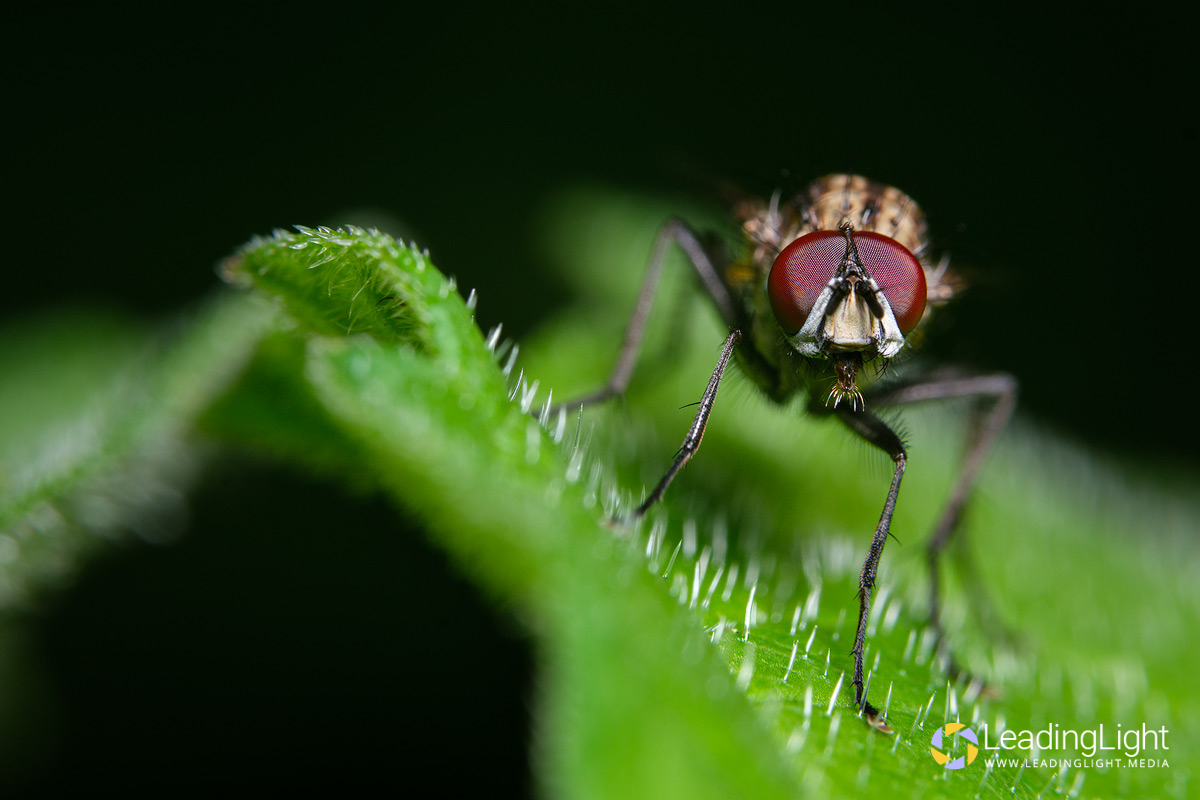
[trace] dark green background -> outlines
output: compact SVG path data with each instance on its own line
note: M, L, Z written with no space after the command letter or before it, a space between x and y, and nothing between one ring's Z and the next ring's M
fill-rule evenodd
M1019 376L1023 413L1064 435L1168 473L1200 463L1187 379L1195 359L1195 271L1185 247L1195 216L1192 124L1178 110L1194 98L1194 80L1156 25L1125 18L996 20L985 15L927 18L867 8L792 7L785 17L745 3L714 18L572 10L522 16L514 8L382 11L333 6L314 11L115 15L111 10L24 13L7 30L5 187L17 214L6 218L3 318L62 305L101 305L159 322L216 290L215 264L249 236L292 224L330 224L371 210L429 249L437 266L480 292L479 319L519 336L564 299L565 286L536 244L538 214L556 189L587 181L647 192L714 198L718 183L762 193L832 171L853 170L902 187L926 207L936 238L977 273L976 288L949 313L933 354ZM498 795L529 786L524 751L531 656L414 536L400 536L391 510L326 491L327 525L296 499L317 491L297 476L228 458L208 473L195 500L190 539L170 550L126 549L97 565L32 628L57 708L29 774L111 784L253 776L272 784L357 773L367 782L403 783L409 770L438 771L437 755L492 752L508 772L446 770L447 780L479 781ZM407 577L369 574L330 589L328 627L288 631L321 613L303 605L279 617L261 612L309 568L359 575L365 564L398 563L442 582L421 590ZM467 698L420 693L422 652L462 645L472 645L450 660L481 658L498 686ZM408 590L458 598L469 606L416 635L403 615ZM228 615L181 635L171 619L205 618L196 603L213 596ZM454 717L489 700L497 705L489 738ZM221 538L234 529L250 533L265 519L277 521L277 543ZM227 558L195 552L210 546L248 559L244 576L231 575ZM321 688L287 677L293 659L306 659ZM340 536L364 521L379 539L347 546ZM246 658L214 665L192 650L239 652ZM301 555L332 532L340 547ZM279 674L277 693L257 692L271 674Z

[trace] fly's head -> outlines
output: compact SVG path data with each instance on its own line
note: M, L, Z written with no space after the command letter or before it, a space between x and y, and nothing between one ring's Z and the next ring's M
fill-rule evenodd
M791 346L806 357L830 359L837 381L827 400L835 406L847 399L856 407L863 401L855 380L863 361L879 356L890 360L904 346L906 334L920 321L926 304L926 276L918 260L908 249L891 237L872 231L858 231L846 220L835 230L817 230L804 235L787 245L776 257L768 278L768 294L772 309Z

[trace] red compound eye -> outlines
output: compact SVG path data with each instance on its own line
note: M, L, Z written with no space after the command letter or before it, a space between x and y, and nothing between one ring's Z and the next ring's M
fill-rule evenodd
M789 244L776 258L768 278L768 296L775 315L786 332L794 333L803 327L819 295L836 271L845 253L846 247L843 234L838 231L817 231L805 235Z
M908 249L892 238L875 232L857 232L852 235L863 265L878 285L887 299L902 333L906 334L916 326L924 312L927 296L925 274L919 262Z
M824 287L834 275L845 253L845 237L840 231L817 231L805 235L789 244L777 257L768 278L768 296L774 312L782 327L789 333L797 332L804 324ZM875 232L854 232L852 236L859 253L862 264L881 289L891 308L902 333L908 333L920 321L926 302L926 286L924 272L916 258L905 247L889 237Z

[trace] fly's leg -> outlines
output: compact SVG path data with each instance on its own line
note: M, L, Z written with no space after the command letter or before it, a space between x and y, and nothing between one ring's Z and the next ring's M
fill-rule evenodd
M888 494L865 561L860 576L858 593L860 605L856 634L852 653L855 659L853 680L856 702L870 723L882 731L891 733L890 729L880 717L880 710L867 701L864 680L864 663L867 623L879 564L889 532L901 481L907 464L907 453L900 436L878 417L867 411L843 406L833 411L847 427L866 441L888 453L894 464L894 470Z
M868 393L867 402L879 406L891 406L925 401L958 398L973 398L979 401L981 409L986 409L980 424L974 427L962 468L926 547L926 554L930 572L930 623L935 633L937 645L940 651L944 643L944 633L941 623L941 601L940 562L943 554L958 528L961 515L988 451L1011 416L1016 405L1017 383L1012 376L1001 374L976 376L948 373L881 388L877 393ZM950 661L951 672L962 672Z
M716 366L700 402L698 412L680 448L667 471L645 500L633 513L633 517L641 517L655 503L661 499L670 483L692 457L698 449L714 404L721 380L726 370L734 348L740 340L742 335L740 330L734 329L726 339Z
M682 249L725 322L732 328L738 327L738 317L733 299L695 232L680 218L672 218L663 225L657 236L632 316L628 324L616 364L607 382L594 392L551 409L556 414L558 409L589 405L623 394L628 386L636 363L655 294L658 287L669 246L674 242Z
M1017 386L1012 376L999 374L986 376L943 375L891 386L867 395L867 405L888 406L933 400L966 397L992 401L991 409L969 446L964 466L935 528L926 550L931 570L931 620L940 642L942 638L940 622L940 587L938 572L940 558L957 527L961 514L988 450L1010 417L1015 406ZM901 480L907 463L907 454L902 440L889 426L872 413L854 408L841 407L834 411L845 425L865 440L888 453L895 465L891 485L860 576L859 587L860 608L853 652L855 659L854 678L856 701L871 724L885 731L890 730L879 717L879 710L867 701L863 672L866 632L871 600L880 561L888 535Z

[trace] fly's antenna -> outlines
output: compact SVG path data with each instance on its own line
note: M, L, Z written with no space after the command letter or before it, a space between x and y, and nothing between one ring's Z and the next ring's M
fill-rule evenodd
M855 231L853 224L847 219L843 219L839 225L839 230L843 232L846 243L846 251L843 257L840 269L853 265L857 266L865 271L856 245L851 234Z

